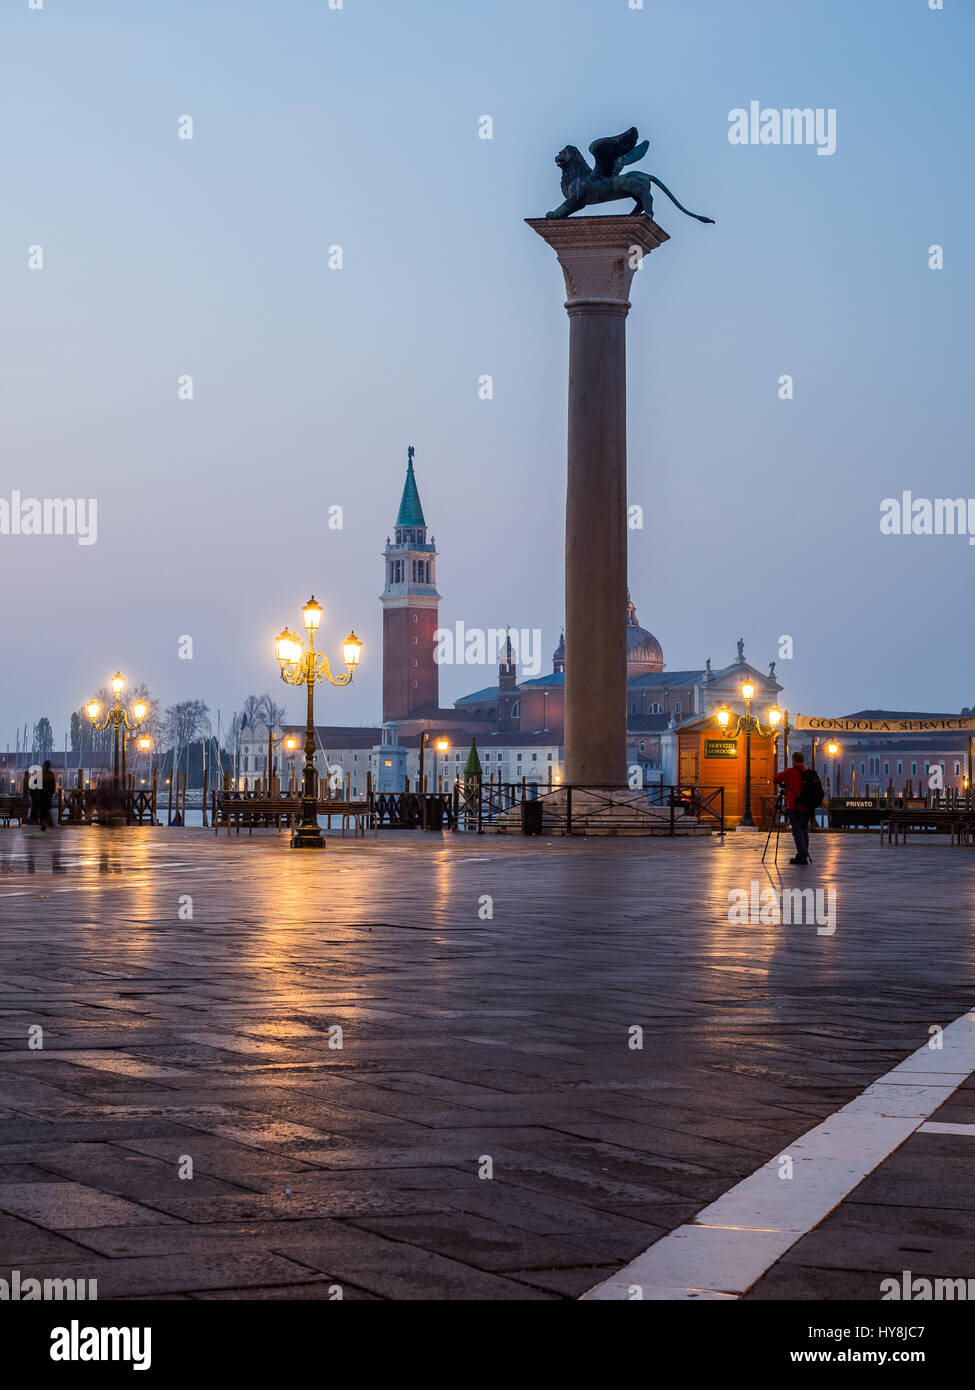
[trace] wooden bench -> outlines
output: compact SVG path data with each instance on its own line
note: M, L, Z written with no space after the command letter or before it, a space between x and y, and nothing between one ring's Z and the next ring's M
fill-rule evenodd
M371 810L368 802L338 801L318 802L318 814L327 818L327 828L331 830L331 817L339 814L342 818L342 836L351 821L355 837L365 836L367 823L371 815ZM374 834L378 834L378 828L373 824Z
M239 836L242 823L251 833L255 827L266 828L272 826L279 831L283 822L292 830L300 813L300 797L264 798L240 796L225 796L214 792L212 800L212 821L215 834L225 825L229 836L233 824ZM327 817L327 828L331 829L332 816L342 816L342 836L351 823L356 837L365 834L367 821L370 816L370 808L367 802L335 801L319 801L317 805L318 815Z
M242 823L252 833L254 827L265 828L273 825L275 829L280 829L282 818L290 825L299 805L297 798L278 798L239 796L227 796L214 792L212 796L212 821L215 834L225 825L229 835L232 824L239 835Z
M0 798L0 820L8 829L12 820L17 820L20 825L24 824L29 813L30 804L28 798L3 794Z
M888 845L898 843L902 836L905 847L907 843L908 832L913 829L922 832L950 833L952 844L960 844L971 834L973 814L962 807L954 808L921 808L913 809L901 808L891 810L881 826L881 845L886 831Z

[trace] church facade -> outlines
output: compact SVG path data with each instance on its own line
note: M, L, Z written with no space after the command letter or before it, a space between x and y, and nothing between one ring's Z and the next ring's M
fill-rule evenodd
M564 634L553 653L551 673L520 680L509 638L494 682L456 700L452 708L439 707L439 670L435 657L440 597L436 587L436 549L433 537L427 542L427 529L415 475L412 446L393 540L387 539L385 554L385 585L381 598L383 610L383 721L396 723L400 738L435 729L478 737L478 745L504 750L504 765L510 770L543 748L546 763L553 748L561 750L564 730L564 695L566 654ZM660 767L662 733L688 719L710 713L726 702L735 711L745 711L739 688L746 678L756 685L754 708L763 715L783 688L776 682L773 664L765 674L746 661L742 641L735 661L713 671L710 660L701 668L667 671L661 642L639 623L635 605L628 594L625 613L627 676L627 743L634 756L649 767Z

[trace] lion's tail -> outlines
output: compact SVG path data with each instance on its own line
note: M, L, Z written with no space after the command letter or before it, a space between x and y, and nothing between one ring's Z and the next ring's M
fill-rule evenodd
M653 175L647 175L649 181L657 186L683 213L704 223L714 224L714 219L702 215L696 214L686 209L665 185Z

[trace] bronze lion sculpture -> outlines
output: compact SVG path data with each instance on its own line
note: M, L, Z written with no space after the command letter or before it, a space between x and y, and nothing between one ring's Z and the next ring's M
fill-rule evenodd
M577 147L570 145L563 148L554 159L562 171L561 185L564 201L560 207L546 214L547 218L564 218L588 205L629 198L635 201L634 212L653 217L652 185L656 185L683 213L704 223L713 223L714 219L691 212L683 206L664 184L654 176L638 171L623 173L624 167L643 158L649 147L649 140L638 144L638 128L632 127L618 136L606 137L594 141L588 148L594 159L595 168L591 167Z

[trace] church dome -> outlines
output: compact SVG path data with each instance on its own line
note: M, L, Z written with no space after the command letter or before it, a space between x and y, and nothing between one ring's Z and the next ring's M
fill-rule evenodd
M663 649L654 635L639 626L634 603L628 599L627 610L626 642L627 650L626 656L628 675L630 679L650 673L661 672L664 668Z

